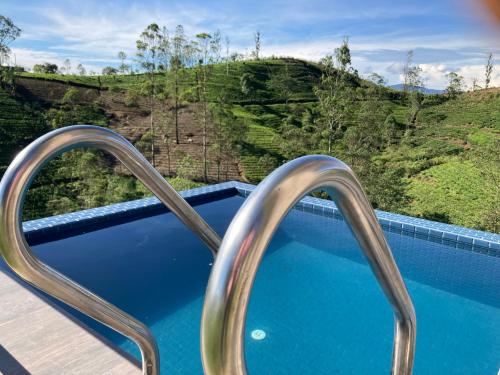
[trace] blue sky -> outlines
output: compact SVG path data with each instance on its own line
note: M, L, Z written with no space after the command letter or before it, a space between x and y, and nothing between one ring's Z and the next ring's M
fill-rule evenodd
M46 61L60 63L68 57L75 68L80 62L90 70L99 71L104 65L117 65L116 52L123 50L133 57L136 38L148 23L155 22L173 30L177 24L183 24L188 34L193 35L202 31L211 32L219 29L231 39L231 50L243 53L251 51L253 43L253 32L261 30L263 55L283 55L316 60L333 51L345 36L349 36L354 66L363 76L375 71L385 77L389 83L399 83L401 68L408 50L414 50L414 61L421 66L428 87L443 88L446 83L444 76L447 72L457 71L465 77L468 85L473 77L483 80L486 55L489 51L496 53L494 84L500 87L500 27L489 22L477 5L478 0L307 0L294 1L276 0L230 1L185 0L101 1L90 0L80 1L1 0L0 14L8 16L23 29L22 37L11 45L17 64L30 68L35 63Z

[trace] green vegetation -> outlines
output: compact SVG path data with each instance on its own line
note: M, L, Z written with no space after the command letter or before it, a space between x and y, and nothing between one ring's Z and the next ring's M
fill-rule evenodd
M84 67L78 67L79 75L53 73L58 69L48 64L37 66L36 73L9 71L9 79L1 81L5 90L0 90L0 168L4 168L16 153L31 140L51 129L71 124L88 123L107 126L110 118L99 102L83 104L74 85L86 85L121 96L126 106L135 107L150 114L149 128L136 142L136 146L155 164L156 143L179 144L179 110L188 107L199 130L199 155L177 155L176 169L171 171L170 147L167 147L168 170L172 183L179 188L192 187L192 180L207 182L221 179L224 160L237 159L244 180L257 183L282 163L302 155L318 153L335 156L352 166L375 208L498 232L500 199L499 186L500 90L492 89L463 92L463 78L452 72L448 74L449 86L445 95L424 95L418 89L422 84L421 69L413 63L411 50L404 66L404 92L398 92L385 87L383 77L374 73L365 81L352 66L348 40L318 64L289 58L260 58L261 33L255 34L255 48L252 60L242 60L237 56L222 57L221 33L201 33L189 41L180 25L172 34L155 24L150 24L137 40L137 56L141 69L140 75L126 64L126 54L119 53L120 67L106 69L103 75L86 75ZM27 200L27 218L45 216L144 196L149 193L129 176L114 175L114 165L106 155L95 151L79 150L64 155L47 166L46 170L34 183ZM72 84L60 102L49 105L28 104L15 94L15 77L26 77ZM217 164L216 176L209 177L210 162ZM493 68L490 58L485 70L488 78ZM70 72L70 60L65 63L64 71Z
M14 156L33 140L47 132L48 128L40 112L40 109L13 97L6 91L0 89L0 175L2 175Z

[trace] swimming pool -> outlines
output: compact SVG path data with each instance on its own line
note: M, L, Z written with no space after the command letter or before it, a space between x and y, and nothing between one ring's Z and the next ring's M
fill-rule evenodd
M299 209L292 210L278 230L259 270L252 294L247 322L246 353L250 374L386 374L390 372L393 332L392 313L346 224L331 211L325 210L332 204L314 205L309 198ZM126 215L131 209L126 205L121 215L114 215L113 222L101 220L56 231L46 230L42 221L26 227L37 256L50 265L147 324L157 339L160 349L162 372L170 374L202 374L199 346L200 319L204 293L213 260L210 251L171 214L157 209ZM496 374L500 366L500 253L492 243L498 236L473 232L462 233L461 228L439 231L446 226L430 223L426 235L416 223L411 230L413 220L380 214L387 238L414 302L418 320L415 374ZM244 200L245 192L220 188L220 194L197 200L196 209L221 236ZM138 355L134 344L80 314L71 312L130 353ZM59 226L72 220L53 219Z

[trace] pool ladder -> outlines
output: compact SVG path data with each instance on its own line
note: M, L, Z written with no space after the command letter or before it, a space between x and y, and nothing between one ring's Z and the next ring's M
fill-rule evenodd
M78 125L58 129L39 138L18 154L5 173L0 184L0 250L8 265L25 281L129 338L139 346L142 356L142 371L144 375L158 375L160 371L158 349L155 339L145 325L45 264L34 255L24 237L21 220L24 198L31 181L47 162L63 152L80 147L91 147L109 152L119 160L184 223L205 242L216 258L209 280L203 309L201 333L201 348L204 370L207 375L247 375L243 344L245 323L250 293L257 270L266 249L279 224L294 205L310 191L324 187L336 204L351 229L394 312L395 326L392 365L392 374L408 375L412 373L416 336L416 319L412 302L374 212L353 172L344 163L334 158L320 155L302 157L281 166L260 183L245 201L232 221L222 241L217 234L124 137L108 129L87 125Z

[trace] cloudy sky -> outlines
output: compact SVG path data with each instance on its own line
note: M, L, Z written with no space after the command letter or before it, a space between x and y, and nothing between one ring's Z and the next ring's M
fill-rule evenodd
M467 85L475 77L483 81L487 53L491 51L496 55L493 84L500 87L500 26L492 24L477 5L478 0L247 0L162 0L123 1L89 0L82 1L0 0L0 14L10 17L23 30L22 37L11 45L17 64L30 68L36 63L47 61L60 64L68 57L75 68L80 62L90 70L100 71L105 65L118 65L117 52L123 50L133 57L136 38L149 23L154 22L173 30L177 24L183 24L188 34L193 35L202 31L210 32L218 29L231 40L231 50L243 53L252 50L253 32L261 30L263 55L283 55L316 60L333 51L345 36L349 36L354 66L363 76L375 71L384 76L390 84L400 83L401 68L408 50L414 50L414 61L422 67L427 87L442 88L446 85L444 74L455 70L465 77Z

